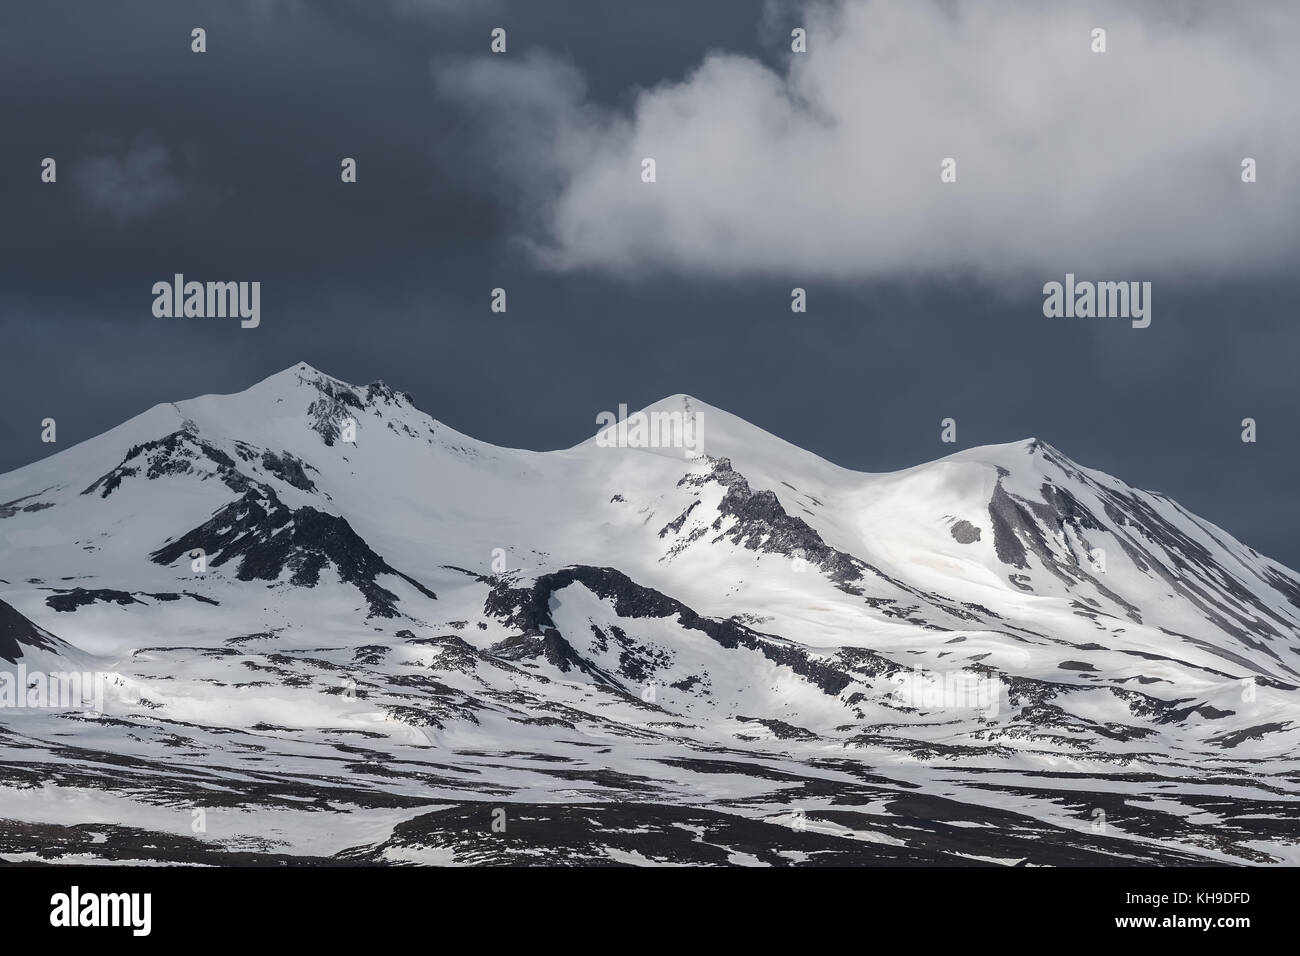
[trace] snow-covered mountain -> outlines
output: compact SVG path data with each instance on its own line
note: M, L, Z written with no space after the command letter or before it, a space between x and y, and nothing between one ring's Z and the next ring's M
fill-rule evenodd
M703 455L617 442L617 425L568 450L543 453L500 448L452 431L383 383L355 387L300 364L239 393L160 405L100 436L0 479L0 858L216 862L351 862L1168 863L1300 861L1300 577L1166 498L1081 466L1038 439L968 450L900 472L867 475L838 467L692 397L672 396L644 411L693 429ZM18 684L71 671L96 675L97 705L24 707Z

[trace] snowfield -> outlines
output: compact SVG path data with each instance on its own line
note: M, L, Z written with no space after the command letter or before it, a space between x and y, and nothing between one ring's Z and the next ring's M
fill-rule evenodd
M1300 854L1300 577L1166 498L1081 466L1038 439L968 450L892 474L849 472L690 396L672 396L645 410L696 418L702 458L675 449L611 447L608 434L550 453L499 448L453 431L384 383L355 387L300 364L239 393L160 405L96 438L0 478L0 859L153 863L594 864L1296 864ZM24 675L93 670L103 681L103 708L26 706Z

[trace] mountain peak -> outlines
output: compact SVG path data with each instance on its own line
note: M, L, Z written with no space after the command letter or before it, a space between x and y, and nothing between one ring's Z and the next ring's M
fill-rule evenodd
M944 460L981 462L1011 471L1028 468L1040 470L1046 467L1055 466L1070 472L1079 472L1082 467L1049 443L1036 437L1030 437L1009 442L972 446L949 455Z
M383 381L378 379L366 385L358 385L321 371L307 363L301 361L263 379L245 391L263 397L270 393L282 393L304 388L317 392L333 400L341 400L346 404L353 404L349 398L341 397L350 393L365 407L380 401L385 404L402 403L414 406L413 400L408 393L395 389Z
M327 382L346 387L355 387L349 383L323 372L304 362L298 362L278 372L273 373L252 386L253 390L269 385L277 385L287 387L296 387L300 385L318 385L323 382Z

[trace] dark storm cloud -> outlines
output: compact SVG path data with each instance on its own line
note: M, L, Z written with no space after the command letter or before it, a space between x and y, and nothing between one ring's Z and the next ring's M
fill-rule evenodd
M165 146L141 137L128 145L106 144L104 151L88 156L78 164L73 180L93 213L104 215L118 222L126 222L146 217L172 204L187 200L191 202L202 195L202 184L186 181L170 151Z
M529 246L558 221L544 215L567 203L569 223L602 223L591 190L612 129L644 129L640 104L666 88L698 93L698 68L714 54L744 59L752 75L784 75L783 41L798 11L743 2L351 3L160 2L7 4L0 12L0 208L5 212L0 280L1 471L51 452L39 439L41 418L56 417L62 448L162 401L241 388L300 359L350 381L388 380L452 427L497 443L542 448L570 445L594 433L596 412L688 391L848 467L881 471L943 456L938 420L957 417L960 446L1038 435L1084 463L1170 495L1265 552L1299 566L1295 389L1297 280L1283 270L1154 256L1155 311L1152 327L1042 317L1039 274L994 283L961 273L815 271L813 258L769 256L734 279L698 249L688 263L673 261L674 232L649 231L656 267L638 277L562 233L563 270L539 265ZM152 318L150 286L178 271L195 278L262 281L262 326ZM1225 5L1231 36L1197 46L1208 75L1237 75L1211 57L1222 44L1268 33L1260 52L1298 39L1275 5ZM540 64L533 108L521 111L490 70ZM1279 248L1268 203L1238 253L1267 261ZM1262 165L1260 194L1295 197L1294 166ZM993 250L1013 241L1024 220L1018 208L988 225ZM479 66L493 26L508 28L510 51L502 64ZM1284 110L1263 139L1294 149L1294 114ZM751 236L738 219L735 256L770 235L758 220ZM843 222L829 222L821 238L842 262ZM1248 415L1260 421L1260 444L1242 445L1239 421ZM908 103L907 90L865 88L856 96ZM808 287L809 314L789 313L791 286ZM357 157L359 183L339 183L341 157ZM509 313L489 312L490 289L508 288ZM38 181L43 157L60 160L56 186ZM189 52L192 27L208 29L208 54ZM606 257L627 253L628 234L613 232ZM920 76L936 52L912 47ZM1273 98L1243 113L1247 120L1275 108ZM625 230L646 227L639 214L619 217ZM532 167L544 193L518 174Z

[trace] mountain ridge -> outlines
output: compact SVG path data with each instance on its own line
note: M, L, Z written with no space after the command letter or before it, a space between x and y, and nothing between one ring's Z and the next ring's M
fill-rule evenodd
M45 784L79 789L58 770L64 748L50 722L71 720L111 764L126 745L160 757L177 734L202 773L235 779L255 752L280 786L306 794L312 761L349 753L354 738L412 770L384 775L366 761L337 768L353 800L424 804L429 760L440 754L443 799L478 800L477 773L504 799L531 802L540 785L533 762L581 768L581 793L601 801L705 802L724 814L750 789L777 845L786 843L791 810L839 814L819 793L835 775L874 766L896 795L917 783L960 802L974 820L1012 808L1058 836L1073 817L1103 806L1121 835L1111 849L1077 842L1078 852L1264 862L1291 851L1259 848L1272 824L1294 812L1300 666L1300 578L1169 500L1078 464L1039 438L969 449L892 473L849 471L689 395L667 396L644 411L692 412L703 420L700 457L588 440L549 452L503 448L465 436L419 410L409 395L380 382L356 387L299 363L241 392L159 405L93 439L0 477L0 597L27 638L15 659L56 666L62 650L97 662L107 686L103 714L0 713ZM849 830L859 843L919 826L856 809ZM741 754L747 768L720 803L707 754ZM1025 847L1015 832L996 829L968 853L1008 860ZM102 770L88 786L121 796L139 788L133 778ZM1241 797L1240 811L1205 813L1225 779ZM320 835L296 821L289 843L320 855ZM799 798L763 783L780 766L800 780ZM693 766L680 785L663 778L665 766ZM949 838L930 833L914 849L929 854ZM1153 798L1141 780L1182 789ZM241 805L267 807L264 797L246 794ZM506 754L531 753L527 771ZM167 786L147 773L152 798ZM1161 800L1181 807L1170 823Z

